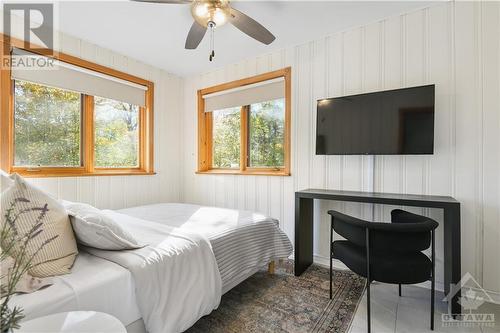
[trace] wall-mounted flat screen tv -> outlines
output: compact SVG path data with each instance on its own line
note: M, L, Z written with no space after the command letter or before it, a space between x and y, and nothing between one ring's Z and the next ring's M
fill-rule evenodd
M367 154L380 155L411 154L433 154L434 146L434 117L435 85L430 85L333 98L318 100L317 105L316 155L363 155Z

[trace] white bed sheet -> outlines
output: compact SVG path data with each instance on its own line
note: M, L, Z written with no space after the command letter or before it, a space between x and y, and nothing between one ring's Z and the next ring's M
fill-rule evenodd
M98 311L110 314L119 319L125 326L141 318L136 302L134 281L131 273L126 269L112 262L97 257L84 252L80 252L70 274L60 276L52 278L54 283L53 285L29 294L16 295L12 300L12 305L18 305L22 307L27 320L50 314L67 311L86 310Z

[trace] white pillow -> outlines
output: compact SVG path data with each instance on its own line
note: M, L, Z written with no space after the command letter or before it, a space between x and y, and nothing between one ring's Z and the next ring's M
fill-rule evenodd
M122 228L119 224L109 217L105 215L102 211L88 204L63 201L63 204L68 212L78 242L84 245L104 250L117 250L136 249L145 246L139 243L132 235Z
M14 182L1 195L1 225L10 221L16 227L12 229L17 238L21 239L40 223L37 236L32 238L25 250L28 257L33 256L32 267L29 271L30 275L40 278L70 273L72 267L78 252L75 237L66 211L61 204L43 191L28 183L16 173L9 178ZM21 254L22 240L14 245L12 253L15 260Z

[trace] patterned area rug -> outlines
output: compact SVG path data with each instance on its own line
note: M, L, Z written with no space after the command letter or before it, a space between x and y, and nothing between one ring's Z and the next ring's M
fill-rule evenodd
M333 300L329 300L329 273L327 268L313 265L299 277L293 276L293 262L286 261L278 265L275 275L271 275L264 271L257 273L227 293L223 296L219 308L209 315L202 318L191 328L187 332L191 333L202 332L230 333L251 332L347 332L364 290L365 280L350 271L334 270Z

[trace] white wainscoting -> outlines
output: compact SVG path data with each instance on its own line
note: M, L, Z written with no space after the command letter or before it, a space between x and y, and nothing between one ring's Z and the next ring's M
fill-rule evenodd
M487 290L500 291L500 86L499 82L500 70L500 7L500 3L459 2L441 4L339 33L304 44L273 52L185 80L185 111L183 119L184 184L183 201L259 211L280 219L282 229L294 240L294 191L310 187L319 188L444 195L450 195L462 202L462 272L471 272ZM197 123L196 116L196 89L281 68L292 65L293 92L292 123L292 177L280 177L221 175L195 175ZM424 84L436 84L436 109L435 154L431 156L376 156L315 156L316 99ZM317 202L314 252L317 257L328 257L328 222L327 209L338 209L363 218L388 219L391 207L374 207L364 204ZM442 282L442 227L438 231L438 282ZM442 211L429 209L413 209L442 221Z
M101 208L107 208L116 209L144 204L169 201L174 202L179 201L181 181L179 176L182 163L179 158L181 154L179 143L182 105L183 101L183 79L167 73L161 70L87 42L64 34L60 34L60 51L152 81L155 85L154 105L155 145L154 154L156 175L140 176L113 176L42 178L31 178L30 181L51 193L56 197L68 200L85 202Z

